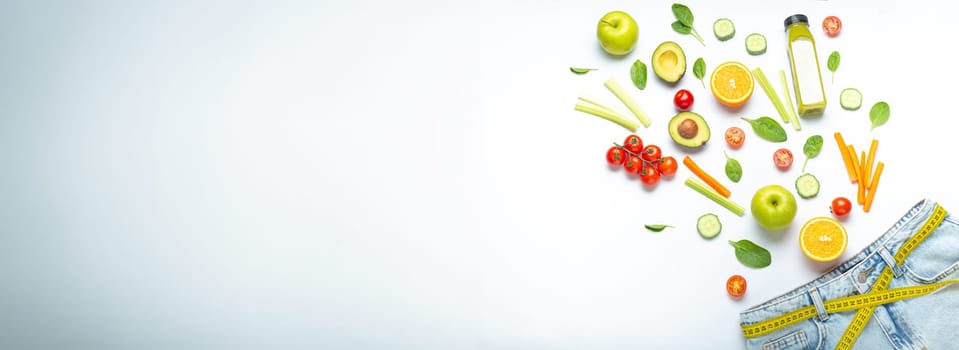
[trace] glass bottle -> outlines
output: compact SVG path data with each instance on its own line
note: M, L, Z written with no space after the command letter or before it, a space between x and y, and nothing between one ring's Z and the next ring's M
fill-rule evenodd
M788 39L788 51L794 88L799 115L804 117L822 115L826 106L826 101L814 39L809 29L808 18L801 14L796 14L785 19L784 24Z

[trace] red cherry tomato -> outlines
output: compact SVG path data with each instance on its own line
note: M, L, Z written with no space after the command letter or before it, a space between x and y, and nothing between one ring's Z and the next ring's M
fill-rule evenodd
M643 168L643 162L638 156L630 155L626 159L623 165L627 173L634 174L639 174L641 169Z
M674 96L674 103L677 108L682 111L688 111L692 106L694 102L694 98L692 94L689 90L684 89L680 89Z
M834 16L828 16L823 20L822 25L824 31L828 36L833 37L838 35L842 28L842 22L838 17Z
M624 141L623 147L628 151L634 154L638 154L642 152L643 148L643 142L641 138L634 134L630 134L632 135L628 135Z
M793 161L793 157L792 153L787 149L783 148L774 152L773 159L775 164L779 169L786 170L792 165Z
M623 164L626 158L626 153L624 149L620 147L616 147L614 146L609 149L606 154L606 159L609 164L613 166L619 166Z
M725 139L728 145L733 148L739 148L743 143L745 138L745 134L743 130L737 127L731 127L726 130L725 135Z
M657 146L653 145L649 145L645 147L642 153L642 158L649 162L658 162L661 157L662 159L662 154L661 149Z
M658 170L651 166L646 166L641 170L640 179L643 183L645 185L650 187L655 186L658 182L660 178L660 174Z
M729 277L726 283L726 289L729 295L734 298L739 298L743 296L746 291L747 285L746 281L744 277L740 275L734 275Z
M844 197L837 197L832 201L830 210L834 216L839 217L844 217L850 213L851 211L852 204L850 200Z
M658 166L659 172L660 170L661 175L666 176L673 176L676 172L678 167L678 163L674 157L669 156L662 158Z

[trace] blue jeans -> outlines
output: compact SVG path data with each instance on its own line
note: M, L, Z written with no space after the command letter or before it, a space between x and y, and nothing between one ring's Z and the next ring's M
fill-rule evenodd
M811 305L816 307L817 315L768 334L746 339L747 349L834 349L856 312L826 313L822 302L837 298L869 293L884 268L890 266L895 276L889 285L888 289L929 284L959 278L959 222L949 213L924 241L916 246L899 267L892 258L900 247L918 231L930 217L937 204L925 198L918 203L877 240L849 261L845 262L811 282L785 294L741 313L741 324L745 326L759 323ZM959 349L959 285L950 285L927 295L880 305L875 310L855 344L854 349Z

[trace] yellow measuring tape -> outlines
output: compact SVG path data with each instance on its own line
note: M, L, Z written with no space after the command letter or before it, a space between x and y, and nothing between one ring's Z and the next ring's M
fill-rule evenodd
M836 349L850 349L870 319L875 309L879 305L930 294L941 288L954 283L959 283L959 280L948 280L933 284L898 288L889 290L888 287L893 277L893 273L890 267L886 265L870 293L834 299L823 303L827 313L834 313L858 310L855 316L843 335ZM765 321L750 325L742 325L742 331L746 338L752 338L762 336L776 331L818 315L815 306L811 305ZM946 211L937 204L931 215L918 232L911 237L896 253L895 258L896 264L901 265L909 254L923 241L930 235L946 216Z

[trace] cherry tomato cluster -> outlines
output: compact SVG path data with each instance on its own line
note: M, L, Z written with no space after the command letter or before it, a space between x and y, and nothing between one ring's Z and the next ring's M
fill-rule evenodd
M639 176L642 183L647 186L652 187L658 184L661 176L671 176L675 174L678 168L678 164L675 158L669 156L663 157L661 149L655 145L644 145L642 140L638 135L632 134L627 136L622 145L616 144L607 151L606 156L607 162L612 166L617 167L622 166L628 174Z

